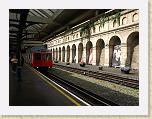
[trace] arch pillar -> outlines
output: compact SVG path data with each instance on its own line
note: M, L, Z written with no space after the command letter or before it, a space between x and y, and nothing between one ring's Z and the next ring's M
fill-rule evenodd
M67 62L67 45L65 48L65 62Z
M83 47L83 52L82 59L86 64L86 47Z
M72 47L70 47L70 57L69 62L72 63Z
M94 46L92 50L93 59L92 64L92 65L96 65L96 47Z
M78 52L79 54L78 50L78 46L76 44L76 63L78 63Z
M56 60L59 61L59 48L57 48L57 56Z
M106 44L105 47L105 53L104 66L110 67L109 66L109 44Z
M127 57L127 43L121 43L121 55L120 59L121 63L121 67L124 67L126 63Z

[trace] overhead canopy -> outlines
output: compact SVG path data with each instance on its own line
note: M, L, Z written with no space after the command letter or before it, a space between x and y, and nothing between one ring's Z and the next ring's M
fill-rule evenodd
M11 51L15 52L20 44L22 43L28 46L28 44L34 44L38 43L40 44L52 37L66 30L67 29L83 22L107 11L109 10L107 9L99 9L101 10L93 9L10 9L9 12L9 45L10 51Z

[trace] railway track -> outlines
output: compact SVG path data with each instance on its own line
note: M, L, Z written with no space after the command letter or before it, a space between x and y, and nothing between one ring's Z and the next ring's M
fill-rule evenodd
M65 70L73 72L84 75L98 79L107 81L112 82L117 84L122 85L133 88L138 89L139 89L139 81L138 79L126 77L110 73L106 72L96 72L83 69L75 68L67 66L66 66L55 64L54 67L60 68Z
M93 106L119 106L119 105L105 98L99 96L93 93L88 91L88 90L82 88L70 82L66 81L62 78L55 75L50 72L47 72L47 76L52 80L60 85L71 92L79 97L88 103Z

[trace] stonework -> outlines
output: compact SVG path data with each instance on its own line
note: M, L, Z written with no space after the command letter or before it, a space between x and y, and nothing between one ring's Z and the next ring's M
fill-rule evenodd
M85 31L83 34L87 33L89 32L90 36L91 37L83 36L82 35L81 31L82 27L78 25L78 26L71 29L71 31L65 32L58 35L54 38L51 39L46 43L49 49L53 52L52 56L54 60L58 60L62 62L78 63L82 60L88 64L103 66L111 67L112 65L113 56L114 52L114 47L118 45L120 45L121 49L120 56L120 67L126 66L130 66L134 69L138 69L139 67L139 10L125 10L120 13L121 14L118 23L118 19L113 19L107 20L102 26L99 20L95 22L93 26L89 29L89 31ZM113 17L113 15L105 18L105 19ZM90 63L89 60L93 60Z

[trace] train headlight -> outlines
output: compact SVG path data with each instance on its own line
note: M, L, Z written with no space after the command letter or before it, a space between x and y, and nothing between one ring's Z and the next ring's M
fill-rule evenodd
M39 68L38 66L37 68Z
M49 66L48 68L50 68Z

